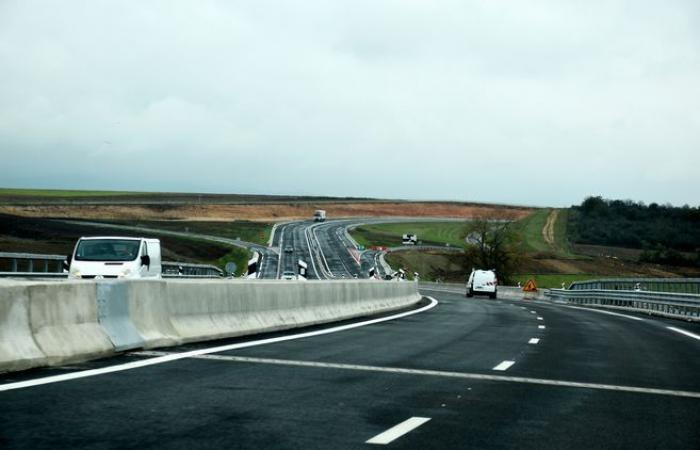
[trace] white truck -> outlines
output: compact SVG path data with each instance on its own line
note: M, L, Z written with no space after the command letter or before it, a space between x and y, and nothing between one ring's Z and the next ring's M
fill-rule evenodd
M148 278L160 278L162 274L160 240L148 238L118 237L106 236L108 237L81 237L76 244L73 254L69 256L67 261L68 277L72 279L97 279L118 278L125 279Z
M314 213L314 221L319 222L324 222L326 219L326 211L324 210L316 210Z
M485 294L493 299L497 299L497 287L498 281L495 272L491 270L483 270L473 269L466 283L466 297L472 297L476 294Z
M404 245L417 245L418 237L417 235L413 234L403 234L402 239L403 246Z

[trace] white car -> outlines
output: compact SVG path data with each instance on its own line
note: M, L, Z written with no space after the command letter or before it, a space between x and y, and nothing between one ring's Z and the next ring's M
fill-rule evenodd
M291 271L284 271L281 278L284 280L296 280L297 278L297 276L295 272Z
M498 281L495 272L491 270L481 270L473 269L466 283L466 297L472 297L476 294L484 294L493 299L497 299L497 287Z

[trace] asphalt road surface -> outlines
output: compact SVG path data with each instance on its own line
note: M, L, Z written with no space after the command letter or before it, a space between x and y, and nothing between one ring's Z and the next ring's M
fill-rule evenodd
M254 346L255 337L165 349L167 354L231 343L231 350L71 380L7 390L11 383L105 367L123 368L122 364L157 357L163 353L142 352L66 367L0 376L0 448L197 449L342 449L371 448L381 442L400 449L565 449L626 448L699 449L700 434L700 326L676 321L606 313L544 302L467 299L460 293L424 290L439 302L436 306L426 297L415 314L335 332L331 329L324 334ZM300 331L273 335L282 338Z

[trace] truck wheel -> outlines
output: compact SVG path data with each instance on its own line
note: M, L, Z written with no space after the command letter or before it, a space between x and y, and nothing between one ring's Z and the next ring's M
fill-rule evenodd
M497 293L495 292L490 294L489 293L489 297L492 299L496 299L497 297Z
M470 289L468 289L466 293L466 297L469 298L473 297L473 291L470 287Z

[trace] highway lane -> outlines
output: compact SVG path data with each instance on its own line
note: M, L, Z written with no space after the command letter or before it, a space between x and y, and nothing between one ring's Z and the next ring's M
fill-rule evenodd
M336 278L368 278L367 272L362 271L360 265L356 259L351 255L350 251L355 250L353 245L345 239L344 235L345 229L349 224L355 223L359 220L337 220L326 222L318 225L313 228L312 233L314 237L318 242L326 264L331 274Z
M302 259L308 266L308 279L317 279L321 278L316 268L317 262L312 260L312 256L309 247L309 243L306 237L306 229L315 222L310 221L293 222L285 223L278 226L273 237L273 246L280 247L280 274L285 271L291 271L298 274L298 261Z
M7 448L339 448L370 448L366 441L413 417L431 419L397 438L390 446L405 449L480 448L694 448L700 440L700 340L668 330L669 323L700 335L700 326L658 319L637 320L552 304L475 298L467 300L462 295L425 290L440 301L438 307L408 317L339 332L171 362L145 368L0 393L0 447ZM112 364L147 357L135 355L69 367L62 371ZM214 345L205 343L165 350L175 352ZM36 377L62 370L45 369L18 377ZM697 393L696 397L683 396L683 392ZM595 383L590 386L578 386L574 383ZM15 376L4 376L0 384Z

